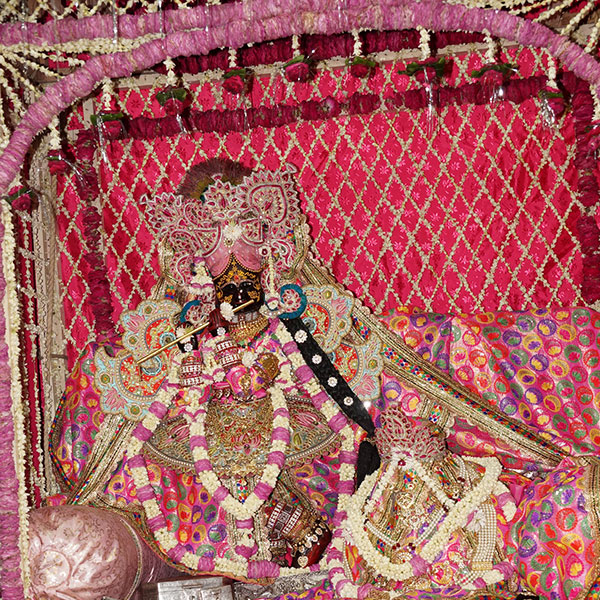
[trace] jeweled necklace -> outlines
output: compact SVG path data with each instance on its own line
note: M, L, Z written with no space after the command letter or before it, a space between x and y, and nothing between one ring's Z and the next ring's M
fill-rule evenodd
M237 322L232 322L229 327L229 333L239 345L246 345L252 341L257 335L265 330L269 324L268 319L261 314L257 313L255 318L251 320L241 320Z
M258 482L243 503L236 500L222 483L213 468L208 450L205 428L207 409L199 404L197 396L192 399L184 415L190 429L190 444L196 472L203 486L215 501L227 512L235 517L238 531L242 536L242 543L234 550L246 559L255 554L258 548L252 537L254 515L271 495L285 461L285 454L289 446L290 436L289 414L283 390L291 384L291 372L289 363L284 363L281 368L280 376L271 387L270 393L273 415L273 422L270 445L265 467Z

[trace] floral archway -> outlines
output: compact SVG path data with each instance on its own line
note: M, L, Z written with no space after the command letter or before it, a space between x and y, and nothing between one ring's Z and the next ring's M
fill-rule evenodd
M116 31L120 39L139 42L131 49L92 56L48 88L20 117L0 158L0 189L20 211L15 218L8 202L3 202L2 233L4 333L0 351L1 384L0 407L2 456L8 458L0 475L5 517L0 526L4 597L21 598L28 579L25 559L27 510L44 496L44 434L57 399L45 399L51 382L20 375L37 369L37 297L22 295L36 271L25 251L35 254L36 224L26 200L37 168L32 147L47 128L57 132L57 117L69 115L60 143L52 133L49 167L54 173L52 196L59 198L54 227L65 242L56 255L64 291L58 295L69 329L63 341L68 362L91 335L110 333L121 310L138 300L151 283L156 266L153 243L134 204L143 193L157 192L178 181L196 160L225 154L249 162L296 162L318 250L330 269L359 295L373 297L373 309L386 309L396 302L427 303L429 295L458 309L471 307L451 298L464 293L476 308L518 308L527 303L596 302L600 299L596 169L598 60L567 37L529 19L499 11L437 2L354 1L335 6L324 0L280 5L267 2L235 3L135 15L106 15L33 24L0 23L3 45L34 48L98 38L109 45ZM431 224L420 232L442 247L446 240L435 232L482 212L499 217L492 225L480 226L476 235L487 241L490 227L503 227L502 236L535 241L516 244L514 271L533 255L529 281L523 286L502 271L502 261L509 260L507 246L494 237L495 256L485 259L483 242L438 255L407 237L396 249L382 232L402 234L387 225L400 218L393 205L372 199L398 195L417 199L402 209ZM423 61L382 54L414 49L417 59L424 59L423 31L434 32L437 50L458 45L469 57L469 44L481 44L477 61L456 57L431 103L427 84L399 71ZM513 108L506 111L470 73L488 63L487 46L493 37L517 44L504 55L520 63L522 76L500 86ZM138 84L111 89L111 80L122 80L165 62L167 96L163 106ZM242 80L237 90L231 77L224 97L219 78L186 86L196 97L195 111L187 112L177 76L207 70L231 71ZM548 125L538 114L552 105L545 95L548 73L563 68L560 97L571 97L570 115ZM465 122L484 123L493 116L496 125L482 129L493 151L474 153L475 161L450 170L460 150L451 146L455 136L477 150L481 128L465 132ZM94 112L115 115L127 106L130 118L100 118L94 129L83 123L83 103L101 85L92 103ZM348 62L365 54L376 57L375 63L356 61L368 71L379 63L378 76L347 78ZM276 74L258 75L252 93L244 87L245 67L276 63ZM425 157L411 179L395 190L389 181L416 156ZM437 207L426 200L450 188L451 208L436 222ZM320 56L343 58L305 81L300 65L314 69ZM119 254L134 261L127 239L150 254L142 266L121 263ZM498 195L498 204L455 213L459 204ZM488 170L498 161L497 179L471 182L479 169ZM407 286L404 296L381 286L388 275ZM373 211L384 216L366 231L357 225ZM375 231L380 243L373 249L355 241ZM282 62L298 80L287 95L276 86L289 88ZM339 218L356 233L341 244L344 229L335 229ZM407 264L423 263L416 272L393 261L394 252ZM535 214L526 211L542 197L551 199ZM545 136L553 142L549 156L536 140ZM513 210L507 200L519 193L526 198ZM479 255L464 271L452 266ZM365 177L378 183L356 193ZM494 265L494 277L486 280L487 259ZM199 155L195 149L200 142L214 144ZM514 161L515 151L522 169L503 168ZM429 126L435 129L435 142L427 142ZM284 133L294 138L293 144L275 137ZM339 149L340 131L350 144ZM145 181L137 180L131 170L145 173ZM335 190L355 190L346 199ZM277 91L279 103L265 100ZM510 284L500 290L496 283L504 279ZM420 189L423 178L436 182ZM435 269L454 275L441 278ZM386 148L390 130L396 136ZM459 228L465 242L470 232ZM461 191L473 185L472 196Z

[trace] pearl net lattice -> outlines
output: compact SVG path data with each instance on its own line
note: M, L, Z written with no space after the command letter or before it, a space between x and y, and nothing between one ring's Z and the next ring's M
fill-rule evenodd
M118 140L104 144L95 155L101 188L102 239L111 285L114 318L146 297L158 274L157 245L138 200L144 195L174 190L192 165L215 156L237 160L247 165L275 169L288 162L298 167L298 187L311 229L314 253L338 280L378 312L406 303L437 311L517 310L533 306L583 304L581 295L582 259L575 225L583 210L578 204L573 121L569 112L552 127L545 125L538 97L515 103L449 105L438 110L431 124L426 112L393 109L386 99L405 89L422 85L398 74L403 62L386 65L374 79L364 81L350 77L344 68L324 67L313 83L287 83L277 71L257 77L251 96L241 99L223 90L220 80L206 78L190 85L194 109L231 111L250 106L286 106L332 97L342 101L357 93L378 94L383 101L377 110L363 114L344 114L324 120L300 120L278 127L259 127L244 131L183 132L169 137ZM71 364L82 345L95 337L82 232L82 205L75 188L75 174L59 178L56 211L62 292L59 301L64 309L66 350ZM154 96L161 85L141 89L130 81L119 83L119 103L131 118L164 115ZM472 53L455 60L451 78L443 85L458 86L471 81L468 74L482 63L480 54ZM520 48L512 53L521 66L520 77L537 76L545 58ZM70 116L73 129L82 127L81 110Z
M324 69L311 84L287 84L278 73L257 78L250 101L224 92L218 80L193 84L194 108L227 110L247 106L286 105L330 96L342 99L357 91L379 93L384 99L380 108L367 114L344 114L326 120L298 121L279 127L261 127L242 132L183 132L169 137L119 140L106 143L97 153L104 230L103 241L113 297L114 316L143 299L158 276L157 245L138 201L142 195L174 190L192 165L212 157L226 157L248 165L275 169L288 162L298 167L298 185L314 243L314 252L338 280L378 312L406 303L437 311L517 310L533 306L581 304L582 257L574 225L582 213L578 204L573 123L569 113L550 128L544 122L537 97L517 104L452 105L439 109L431 124L426 111L391 110L385 98L407 86L397 64L387 66L375 80L363 82L348 76L344 69ZM57 209L66 340L71 362L84 343L94 337L83 251L81 204L71 175L60 182ZM161 115L152 90L133 87L120 90L120 102L130 116ZM475 53L455 62L450 85L460 85L481 59ZM536 73L540 59L527 50L518 51L522 77Z

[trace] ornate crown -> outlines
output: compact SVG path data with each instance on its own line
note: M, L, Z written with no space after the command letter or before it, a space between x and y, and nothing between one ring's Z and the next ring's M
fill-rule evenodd
M295 249L293 231L301 216L294 176L297 171L293 165L288 165L280 171L258 170L243 178L240 184L234 185L217 175L213 176L214 182L206 188L201 199L170 193L165 193L152 197L145 197L141 200L147 207L148 220L158 237L170 245L174 253L171 269L172 274L183 285L189 285L194 275L194 265L204 260L212 276L216 277L224 271L232 254L246 268L257 271L262 268L270 253L273 258L275 276L288 269L293 263Z

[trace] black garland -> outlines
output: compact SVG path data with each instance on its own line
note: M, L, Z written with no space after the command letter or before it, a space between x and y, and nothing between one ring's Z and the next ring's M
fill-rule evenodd
M378 469L380 465L380 457L373 440L375 432L375 426L370 415L364 405L337 370L325 352L320 348L301 318L281 319L296 343L306 363L327 393L338 405L345 415L368 433L367 438L360 444L356 469L357 487L361 484L364 478Z
M371 436L375 433L375 427L370 415L362 402L355 394L344 379L339 373L325 352L320 348L301 318L282 319L282 321L296 342L305 362L313 372L321 385L338 405L345 415L361 427ZM295 335L303 331L305 335Z

